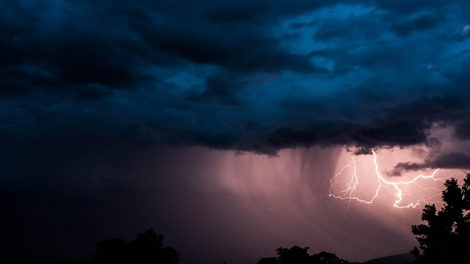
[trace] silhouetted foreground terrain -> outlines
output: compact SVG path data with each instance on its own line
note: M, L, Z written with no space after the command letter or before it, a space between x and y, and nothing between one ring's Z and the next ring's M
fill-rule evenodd
M345 264L349 263L348 261L338 258L335 254L326 252L323 251L317 254L309 255L307 251L308 251L309 247L302 248L297 246L294 246L289 249L280 247L276 250L278 257L273 257L263 258L258 261L258 264L294 264L292 263L301 264Z
M421 219L426 223L412 226L412 231L420 245L419 250L416 246L409 254L401 254L374 259L363 263L366 264L403 264L407 263L422 264L444 263L461 264L470 264L470 258L468 252L470 248L470 172L464 180L464 185L460 187L456 179L447 180L444 184L446 188L442 193L442 198L445 205L438 211L434 204L425 206ZM67 264L178 264L181 254L171 247L163 247L163 237L150 229L143 233L138 234L137 238L128 243L119 238L113 238L97 242L92 262L68 262ZM322 252L312 255L308 254L308 247L294 246L288 249L281 247L275 250L278 256L261 258L256 264L344 264L351 263L338 257L334 253ZM28 264L32 262L16 262L23 264Z
M93 264L130 263L151 263L172 264L176 264L180 261L179 252L170 247L163 247L163 236L156 234L151 228L144 233L137 236L137 238L129 243L125 243L122 239L114 238L107 240L101 240L96 245L96 251L93 255Z
M403 253L405 254L400 254L383 257L377 258L365 262L362 264L401 264L410 263L413 259L413 254L409 253Z
M412 262L418 264L437 263L470 264L470 256L468 252L470 246L470 172L465 177L463 187L459 186L457 180L453 178L445 182L445 189L442 193L443 207L438 211L435 205L426 205L423 211L421 219L427 223L416 225L412 225L412 231L419 243L421 251L416 247L411 251L415 258Z

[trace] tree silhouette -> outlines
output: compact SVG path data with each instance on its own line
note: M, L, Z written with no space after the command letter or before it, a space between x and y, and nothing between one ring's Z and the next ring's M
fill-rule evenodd
M120 263L128 258L128 253L127 244L121 239L117 238L113 238L108 240L102 240L96 243L96 252L92 255L94 259L94 263L98 264L105 263Z
M270 257L268 258L263 258L258 261L257 264L278 264L278 258L274 257Z
M305 247L303 248L296 246L294 246L289 249L280 247L276 251L279 256L278 259L280 264L288 264L293 263L304 264L308 264L310 260L310 257L307 251L308 251L309 247Z
M319 253L312 255L312 260L314 260L310 263L321 264L347 264L348 262L336 256L336 254L331 253L323 251Z
M177 251L170 247L163 247L163 241L164 237L155 233L151 228L144 233L139 233L136 239L127 244L122 239L114 238L97 242L96 247L96 252L92 255L94 260L93 264L125 264L129 263L142 264L177 264L180 259Z
M309 255L307 251L308 251L309 247L302 248L297 246L294 246L289 249L280 247L276 250L278 257L261 258L258 262L258 264L347 264L348 262L339 258L334 254L323 251L317 254Z
M444 204L441 210L437 211L435 205L426 205L423 211L421 219L428 223L412 226L412 231L420 245L421 253L416 246L411 252L415 257L414 263L444 263L465 264L470 263L470 254L468 251L470 247L470 172L464 180L464 185L460 188L457 181L453 178L445 182L446 189L442 192L442 197Z

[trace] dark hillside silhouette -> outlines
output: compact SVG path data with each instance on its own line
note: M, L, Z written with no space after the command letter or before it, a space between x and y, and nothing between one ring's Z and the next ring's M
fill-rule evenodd
M144 233L138 234L137 238L129 243L125 243L122 239L114 238L97 242L96 247L96 252L92 255L94 260L93 264L128 264L132 263L139 264L176 264L180 261L179 252L170 247L163 247L163 241L164 237L155 233L151 228Z
M410 263L413 259L413 255L410 253L402 253L404 254L399 254L382 257L377 258L369 260L365 262L362 263L364 264L403 264Z
M414 263L442 263L465 264L470 263L470 256L469 252L470 246L470 172L464 180L463 186L459 187L457 180L453 179L445 181L445 189L442 196L444 206L438 211L434 204L425 206L421 218L427 224L413 225L411 230L419 243L421 251L415 247L411 252L415 257Z

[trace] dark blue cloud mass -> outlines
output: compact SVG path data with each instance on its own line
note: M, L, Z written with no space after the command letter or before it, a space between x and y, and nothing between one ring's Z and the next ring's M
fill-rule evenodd
M306 147L317 145L347 145L366 150L377 147L405 146L429 143L429 129L438 122L455 126L460 139L468 124L469 108L468 70L470 66L468 4L460 1L365 1L296 1L287 3L267 1L232 1L199 3L192 1L41 1L20 1L6 0L3 5L0 23L1 31L0 91L3 108L1 114L1 135L4 139L67 133L120 137L146 145L153 143L188 146L197 146L272 154L283 148Z

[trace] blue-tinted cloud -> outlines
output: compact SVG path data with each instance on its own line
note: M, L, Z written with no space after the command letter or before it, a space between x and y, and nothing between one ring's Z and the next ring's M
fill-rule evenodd
M366 150L377 147L405 146L430 143L429 130L436 121L455 125L460 139L468 125L468 103L467 75L470 58L468 50L469 22L464 15L470 8L466 3L433 1L371 1L367 2L343 1L296 1L288 5L272 1L208 3L203 5L188 1L177 4L171 1L102 2L84 1L38 1L6 1L2 10L0 46L4 52L0 64L2 102L9 107L0 114L3 123L0 127L2 138L37 136L77 134L93 136L111 135L145 145L154 144L197 146L272 154L282 148L305 147L316 145L347 145Z

